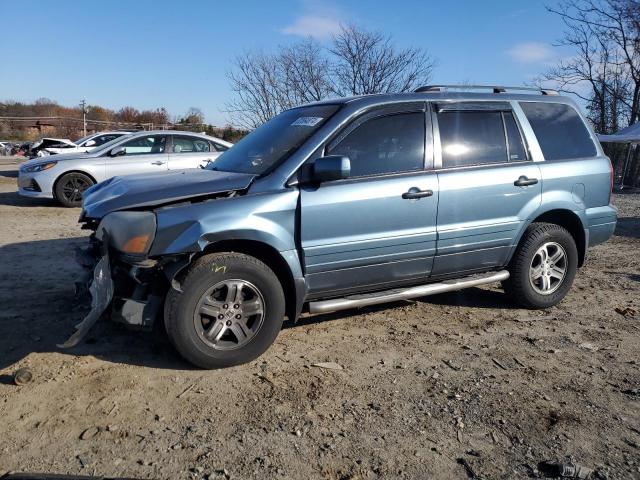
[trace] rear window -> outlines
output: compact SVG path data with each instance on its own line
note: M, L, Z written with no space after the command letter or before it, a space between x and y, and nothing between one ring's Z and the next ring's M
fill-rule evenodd
M570 105L555 103L529 102L521 102L520 104L535 133L544 156L546 160L561 160L595 156L597 152L588 130L578 113Z

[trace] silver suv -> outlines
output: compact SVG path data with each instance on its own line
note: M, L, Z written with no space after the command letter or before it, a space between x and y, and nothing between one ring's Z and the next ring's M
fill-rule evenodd
M83 192L90 186L115 176L204 167L233 145L223 140L196 133L177 131L145 131L121 136L86 153L61 154L30 160L20 166L18 181L19 194L26 197L53 198L66 207L81 206Z

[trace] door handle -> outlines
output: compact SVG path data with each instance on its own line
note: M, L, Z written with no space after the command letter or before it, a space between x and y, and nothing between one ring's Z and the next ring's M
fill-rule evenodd
M162 165L166 163L163 161L158 160L158 161L151 162L152 165Z
M528 186L533 185L538 183L538 179L536 178L529 178L526 176L520 176L514 183L515 186Z
M421 190L416 187L412 187L414 188L411 188L406 192L402 194L402 198L405 199L417 199L425 197L430 197L434 194L432 190Z

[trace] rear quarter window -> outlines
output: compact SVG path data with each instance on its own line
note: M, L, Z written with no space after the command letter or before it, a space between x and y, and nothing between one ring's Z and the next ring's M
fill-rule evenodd
M546 160L562 160L597 156L597 152L588 130L579 114L569 105L558 103L528 102L521 102L520 104L536 136L544 156Z

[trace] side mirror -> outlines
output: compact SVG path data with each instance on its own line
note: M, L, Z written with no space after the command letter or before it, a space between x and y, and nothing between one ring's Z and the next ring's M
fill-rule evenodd
M113 157L121 156L126 154L126 148L123 146L119 146L114 148L109 152L109 154L112 158Z
M92 139L93 140L90 140L85 143L85 147L91 147L96 145L96 141Z
M346 156L334 155L318 158L313 165L313 172L312 179L317 182L322 182L345 179L350 176L350 159Z

